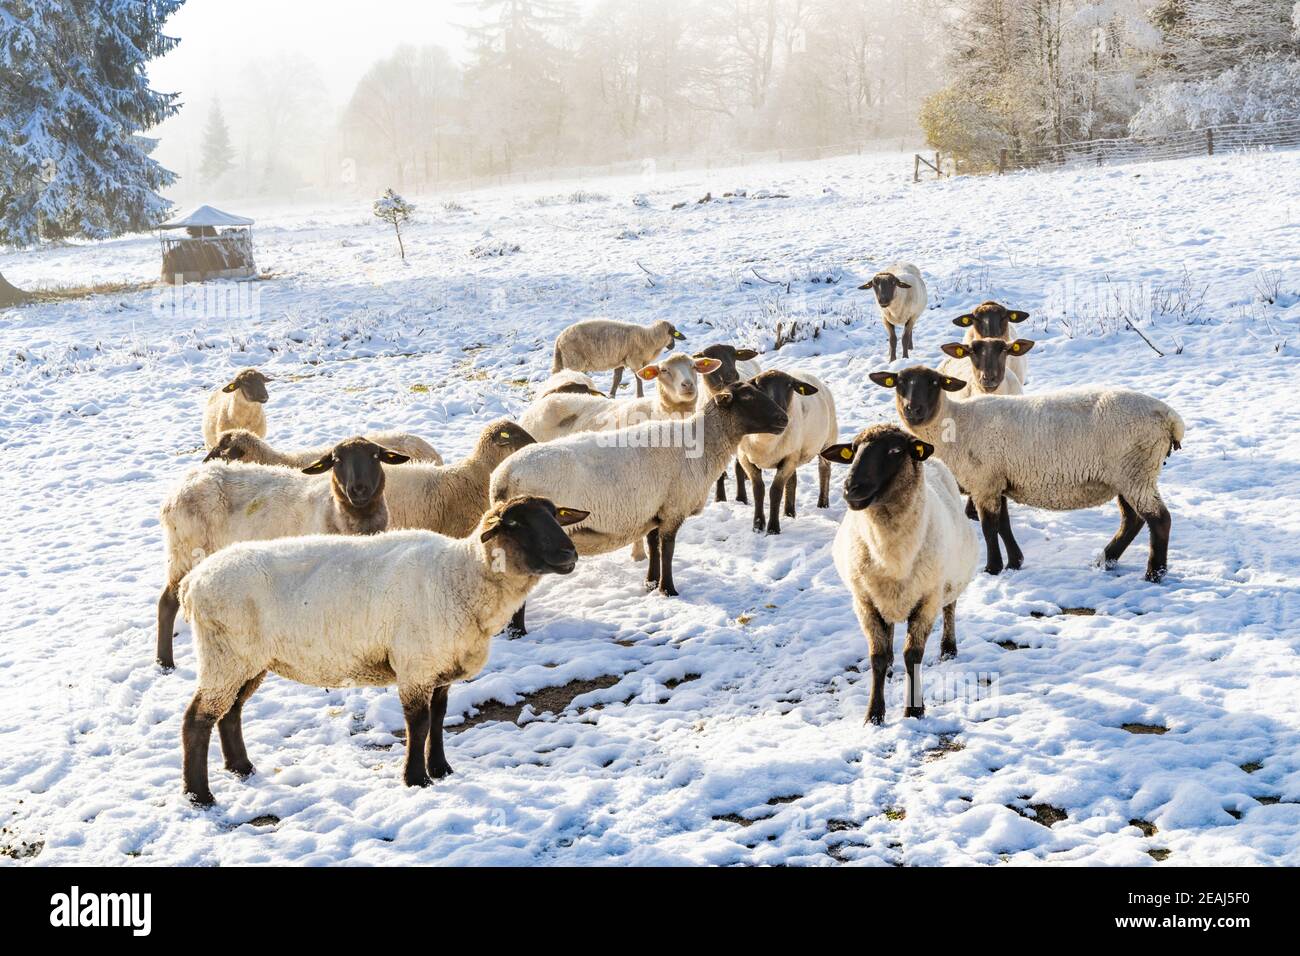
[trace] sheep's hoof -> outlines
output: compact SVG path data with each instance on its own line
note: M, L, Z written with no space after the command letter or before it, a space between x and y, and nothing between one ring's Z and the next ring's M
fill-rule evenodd
M1009 557L1006 566L1008 570L1020 570L1023 565L1023 555L1018 555L1013 557Z
M658 591L666 597L674 597L679 596L679 592L671 585L666 587L660 586Z
M202 809L206 809L215 805L215 800L213 795L209 789L202 792L186 792L186 796L191 803L195 806Z
M528 633L526 627L520 626L512 623L506 626L505 633L508 638L512 639L524 636Z
M781 532L781 528L777 525L768 527L765 533L768 535L779 535Z
M453 768L444 760L441 764L435 765L430 765L428 769L429 776L433 779L441 779L453 773Z
M165 673L171 673L175 668L174 659L160 659L155 660L160 669Z
M1161 583L1164 579L1167 573L1167 567L1161 567L1153 569L1149 567L1144 576L1147 581L1154 583Z
M753 524L753 529L754 533L759 534L765 533L766 529L765 521L757 520Z
M256 772L255 768L248 760L240 764L226 764L226 769L237 777L242 780L253 776Z
M985 566L985 572L995 576L1000 574L1003 569L1003 565L1000 563L993 563L991 562Z
M955 659L958 655L958 651L955 644L950 647L946 646L941 646L939 661L943 661Z
M645 591L648 593L652 592L658 589L659 584L658 580L647 579L643 582Z
M884 707L869 709L864 724L883 725L885 721L885 714Z
M427 774L413 775L415 774L405 774L404 779L405 785L409 787L427 787L433 782Z
M828 500L819 499L816 506L820 509L825 509L830 507Z
M920 706L909 706L904 709L904 718L923 718L925 715L925 709L924 704Z

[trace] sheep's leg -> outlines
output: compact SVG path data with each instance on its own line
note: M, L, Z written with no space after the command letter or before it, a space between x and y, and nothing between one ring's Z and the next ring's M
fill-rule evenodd
M785 517L792 518L796 517L797 470L792 472L785 485L784 494L784 504L783 513Z
M610 396L611 398L615 397L620 384L623 372L623 366L617 366L613 372L613 380L610 392Z
M919 718L925 716L925 710L921 669L924 651L929 632L932 628L935 615L933 606L923 603L915 608L909 618L906 638L904 643L903 654L906 673L906 704L903 716Z
M889 338L890 350L889 361L892 362L896 360L897 342L897 338L896 331L893 325L886 320L884 324L888 332Z
M1001 513L1002 509L1000 503L996 509L987 509L977 506L981 528L985 539L987 560L985 569L986 573L996 575L1001 573L1004 566L998 537L1001 523Z
M819 492L817 507L823 509L829 508L830 463L819 456L818 461Z
M966 517L971 520L979 520L978 512L974 504L972 499L968 496L966 500L965 511Z
M165 586L159 598L157 613L156 661L163 669L170 670L174 668L173 644L175 618L180 607L174 584Z
M868 640L872 675L872 685L865 723L883 724L885 715L885 682L893 664L892 626L885 622L873 606L854 601L861 625Z
M208 774L208 751L212 728L220 716L219 709L213 704L224 695L206 694L200 690L194 696L183 717L182 730L182 770L184 791L191 801L200 806L210 806L215 802L209 785ZM234 697L238 691L234 688L229 696Z
M912 330L913 322L908 322L904 328L903 343L903 357L908 359L910 351L913 349L912 338Z
M426 755L427 773L431 779L440 779L450 774L454 771L446 760L444 749L443 725L448 703L449 685L443 685L433 690L430 701L430 723Z
M231 708L217 722L225 768L241 778L247 778L256 772L248 757L242 733L242 707L260 685L266 674L266 670L247 681L240 689Z
M405 718L407 734L404 779L407 786L427 786L430 782L427 770L425 751L431 723L431 693L419 691L409 686L399 691Z
M511 638L524 636L528 633L525 624L525 616L526 602L517 609L512 617L510 622L507 627L507 633Z
M637 397L640 398L644 397L644 390L643 382L639 375L634 375L635 384Z
M725 487L726 471L717 478L715 496L715 502L726 502L726 489Z
M940 652L940 660L954 659L958 653L956 638L955 619L956 601L943 606L943 628Z
M1004 495L1000 502L999 533L1007 553L1007 567L1013 570L1019 570L1023 564L1023 553L1019 547L1012 532L1009 514L1009 507L1007 499Z
M735 499L738 503L747 504L746 477L744 469L738 459L734 463L735 478L736 480L736 492Z
M661 575L659 581L659 592L666 596L678 596L678 592L674 587L672 566L677 528L672 530L660 529L659 536L659 541L661 556Z
M1121 526L1105 548L1103 554L1104 567L1113 568L1144 525L1145 521L1122 495L1117 498L1121 514Z
M661 538L659 528L654 528L646 535L645 542L649 560L645 585L647 591L653 590L659 586L661 575Z
M762 470L745 465L745 469L752 485L754 514L753 519L753 529L757 534L765 531L767 527L764 512L764 501L765 487L762 477Z
M1157 501L1158 510L1143 515L1149 530L1150 538L1150 547L1148 563L1145 575L1146 581L1161 582L1167 573L1167 556L1171 525L1171 516L1164 504Z
M782 500L787 492L787 487L794 473L793 456L781 461L778 465L772 481L769 499L769 517L767 527L767 534L773 535L781 533L780 523Z

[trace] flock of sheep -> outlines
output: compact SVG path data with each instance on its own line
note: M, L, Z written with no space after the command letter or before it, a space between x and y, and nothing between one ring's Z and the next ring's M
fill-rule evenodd
M782 517L794 518L797 469L816 459L819 471L818 507L829 507L831 465L847 466L843 492L848 509L834 540L833 557L869 643L872 673L868 721L884 721L884 682L893 665L893 626L905 621L906 717L924 714L920 668L927 637L942 610L942 657L956 655L956 603L979 565L978 521L985 543L987 572L1022 566L1007 501L1058 510L1092 507L1118 497L1122 523L1102 557L1112 567L1144 524L1151 530L1146 578L1158 582L1166 572L1170 517L1156 485L1162 463L1184 436L1181 417L1164 403L1134 391L1104 387L1023 395L1030 341L1010 335L1027 314L988 302L954 320L966 336L945 346L942 365L871 373L871 382L893 391L902 427L876 424L841 444L833 396L824 382L797 370L761 370L754 351L718 342L690 355L659 356L685 337L669 323L578 322L556 340L552 373L518 423L502 419L489 425L468 457L449 466L425 439L398 431L353 437L330 448L279 450L264 441L268 377L248 368L209 397L202 427L208 454L161 506L168 572L158 607L157 660L169 669L177 610L191 622L199 676L182 728L184 792L198 804L213 803L206 764L212 728L217 726L226 769L242 777L254 772L242 740L241 711L268 671L315 686L397 685L407 725L405 783L422 786L451 772L441 742L449 684L475 676L486 663L490 639L507 627L523 634L525 600L543 573L569 574L582 557L625 548L648 563L646 586L674 596L673 561L678 530L714 496L721 502L733 458L738 502L753 491L753 529L777 535ZM895 358L898 327L906 359L912 350L912 328L927 306L925 283L915 266L899 263L871 279ZM635 371L637 399L616 398L623 369ZM608 397L587 373L614 371ZM643 397L642 381L658 384L654 397ZM764 472L772 472L766 511Z

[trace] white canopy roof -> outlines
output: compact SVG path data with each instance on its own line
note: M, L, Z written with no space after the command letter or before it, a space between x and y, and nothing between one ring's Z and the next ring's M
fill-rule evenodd
M184 217L171 220L158 226L159 229L172 229L192 227L217 227L250 226L254 224L254 220L224 212L208 205L201 205Z

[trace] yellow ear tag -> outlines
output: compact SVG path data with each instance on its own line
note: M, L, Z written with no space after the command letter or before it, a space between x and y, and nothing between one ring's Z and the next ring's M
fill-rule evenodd
M915 447L918 455L924 455L924 446L918 443Z
M1010 350L1014 353L1019 353L1021 347L1018 343L1014 343L1010 346Z
M567 516L568 512L567 509L562 508L557 510L557 515L561 517Z
M966 352L964 348L959 347L955 350L957 357L961 358L965 356Z
M963 326L968 326L972 324L972 318L969 316L961 316L960 320Z
M509 431L503 431L498 434L502 438L507 438L507 439L511 437Z
M841 458L847 461L852 460L853 456L853 452L848 448L841 448Z
M885 379L885 385L888 387L893 387L896 381L891 377Z

